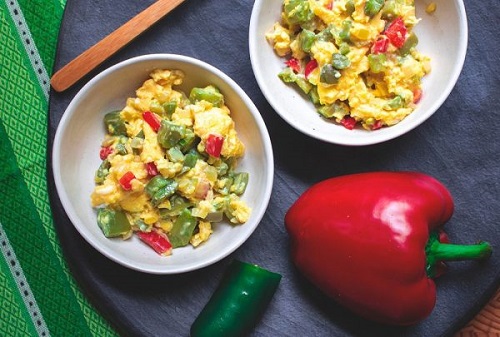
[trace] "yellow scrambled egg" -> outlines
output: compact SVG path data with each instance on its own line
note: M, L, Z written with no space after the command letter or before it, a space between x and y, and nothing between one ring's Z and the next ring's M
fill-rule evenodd
M414 0L284 0L281 18L266 35L267 40L271 43L277 55L286 58L286 66L279 76L284 82L296 84L309 98L314 104L322 117L334 120L350 129L358 125L369 130L396 124L414 111L422 93L421 80L430 70L430 59L416 51L418 40L412 29L419 21L415 15Z
M246 148L238 137L229 108L225 105L223 96L216 87L194 88L187 94L174 88L183 82L184 73L178 70L156 69L136 92L136 97L128 98L124 109L106 114L104 122L107 131L100 153L102 162L94 177L96 185L91 196L92 207L125 214L130 226L130 233L119 233L128 238L131 233L145 233L158 232L169 240L175 248L189 243L195 247L208 240L212 232L212 222L221 221L224 217L234 224L244 224L249 218L251 210L240 197L244 193L248 180L248 174L236 171L238 161L244 154ZM115 218L108 217L105 224L99 223L101 227L114 225Z

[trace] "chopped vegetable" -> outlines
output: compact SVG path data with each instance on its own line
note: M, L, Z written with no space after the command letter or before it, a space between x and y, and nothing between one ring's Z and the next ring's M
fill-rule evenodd
M218 287L191 326L190 337L227 337L246 336L254 327L272 299L281 281L281 275L271 272L256 265L234 260L229 267Z
M131 182L135 179L135 176L133 172L129 171L128 171L119 179L119 183L122 188L127 191L131 190L132 188Z
M99 154L101 160L105 160L113 151L112 147L111 146L107 146L105 147L101 147Z
M490 244L483 242L471 245L456 245L448 243L440 234L441 228L452 216L454 206L452 197L446 187L434 178L418 172L371 172L348 175L327 179L312 186L297 199L286 213L285 224L291 240L293 262L299 271L328 296L362 317L385 324L394 325L411 325L423 320L431 313L436 302L436 285L433 279L441 272L442 261L467 260L485 260L491 256L492 248ZM482 268L470 270L474 273L481 272Z
M112 135L125 135L126 137L127 133L126 126L124 121L121 117L121 111L114 111L107 113L104 117L104 121L106 128L107 132Z
M143 111L143 117L144 119L152 129L157 133L160 128L160 122L156 115L153 113L149 111L145 111L144 113Z
M191 212L187 209L183 209L174 223L173 227L169 234L170 242L174 248L186 246L189 242L192 236L197 224L196 218L192 216Z
M311 59L306 65L304 73L305 78L307 79L310 73L315 70L318 66L318 64L316 60L315 59Z
M385 35L387 36L389 40L395 47L400 48L404 45L406 38L407 29L403 20L400 16L391 22L385 31Z
M382 8L384 4L384 0L366 0L364 11L366 15L372 17L379 13Z
M116 210L109 208L99 208L97 212L97 222L105 237L115 237L129 233L131 229L131 226L124 212Z
M172 246L168 240L168 237L164 234L155 230L148 232L143 232L141 231L137 232L138 237L144 242L154 249L154 251L161 255L171 255Z
M224 140L224 137L221 136L216 134L210 134L207 139L206 142L206 152L210 155L214 157L219 158L220 156Z

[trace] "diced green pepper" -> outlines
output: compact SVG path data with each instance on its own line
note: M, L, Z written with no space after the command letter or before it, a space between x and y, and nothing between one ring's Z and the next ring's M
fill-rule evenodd
M109 208L99 208L97 212L97 222L105 237L114 237L126 234L131 230L131 226L129 221L124 212L123 212Z
M303 78L299 77L297 77L295 82L300 89L306 94L308 94L311 90L313 86L310 82Z
M315 105L320 103L320 100L316 85L315 87L314 85L309 92L309 97L312 103L315 104Z
M190 101L194 103L203 100L212 103L214 106L219 107L223 105L224 101L224 97L216 87L212 85L210 85L204 88L198 88L196 87L191 90L189 97Z
M199 154L195 153L197 151L189 151L184 157L183 167L193 168L196 164L198 159L202 158L201 157Z
M218 177L221 177L227 174L229 169L229 165L225 162L223 160L219 160L215 163L214 164L215 169L216 167Z
M278 72L278 76L283 82L288 83L294 83L297 77L296 75L290 67L288 67L284 69L279 73Z
M107 113L104 117L104 121L107 132L111 135L122 135L126 136L127 135L127 131L125 122L121 117L121 111L117 110L119 111L114 111Z
M140 154L143 148L144 138L137 137L133 137L135 138L132 138L130 145L134 154L136 155Z
M184 137L180 140L178 144L182 153L185 153L190 150L198 143L200 139L195 134L192 129L188 128L186 128Z
M169 200L170 204L170 208L168 209L160 209L160 216L165 219L179 215L183 210L188 208L192 206L187 200L182 197L178 195L174 194L175 195L171 196Z
M351 62L350 62L349 58L344 55L340 53L334 53L332 56L332 63L333 67L339 70L344 69L350 66Z
M96 184L102 184L106 178L108 176L111 165L108 159L106 159L102 161L97 171L96 171L94 179Z
M388 107L393 110L403 107L404 103L404 101L401 96L398 95L394 97L394 98L387 102Z
M305 29L304 29L300 32L299 36L299 40L301 48L303 51L309 53L314 42L316 37L315 33L309 30Z
M185 136L186 132L186 127L183 125L176 124L164 119L161 121L161 125L157 135L158 142L163 148L168 149L173 147L178 144L179 141Z
M368 55L369 66L371 71L374 73L379 73L384 71L385 69L386 55L381 53L382 54L372 54Z
M174 194L177 188L178 184L175 180L165 178L160 175L154 177L146 184L145 189L146 193L150 196L152 204L156 206Z
M242 172L234 174L233 183L230 189L231 192L237 194L235 195L239 195L243 194L248 184L249 178L249 174L246 172Z
M349 111L346 108L344 104L334 103L335 104L321 106L318 110L318 113L322 115L323 117L327 118L331 118L335 116L336 115L347 115Z
M379 13L382 8L384 4L384 0L366 0L364 11L365 15L372 17Z
M407 38L405 42L401 48L399 50L400 55L404 56L408 55L411 51L418 43L418 38L414 32L411 32L411 33Z
M342 24L342 28L338 35L341 41L346 42L350 42L350 30L352 25L352 21L348 20L344 20Z
M308 0L290 0L284 4L284 14L286 21L291 24L297 24L302 25L307 23L313 20L314 14L311 9Z
M381 18L385 20L392 21L395 17L399 16L397 14L396 2L393 0L386 0L384 5L382 9Z
M346 55L350 52L350 48L348 43L344 42L342 43L341 43L339 47L339 51L342 55Z
M332 33L332 29L334 29L334 25L330 25L324 29L316 35L316 40L328 42L333 40L334 36Z
M180 149L176 147L173 147L167 150L167 156L170 161L175 162L183 162L184 160L184 156Z
M171 118L172 115L175 111L177 107L177 102L175 101L169 101L171 102L167 102L162 105L164 112L168 118Z
M320 80L322 83L331 84L337 84L341 76L341 74L338 70L334 68L334 66L330 64L326 64L321 68L320 75Z
M181 247L186 246L189 242L197 225L197 221L195 217L193 217L189 209L183 209L174 223L172 228L168 235L173 248Z

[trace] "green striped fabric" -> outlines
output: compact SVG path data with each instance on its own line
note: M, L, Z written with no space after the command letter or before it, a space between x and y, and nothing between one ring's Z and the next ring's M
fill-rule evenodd
M62 253L51 216L46 177L46 157L47 149L49 81L55 56L59 26L64 10L65 0L0 0L0 156L2 160L0 167L0 180L2 192L2 200L0 204L0 247L2 254L0 258L0 336L116 336L116 332L99 314L82 293L69 271Z

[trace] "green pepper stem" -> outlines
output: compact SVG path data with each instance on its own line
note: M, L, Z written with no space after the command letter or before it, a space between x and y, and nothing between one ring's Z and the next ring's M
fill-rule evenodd
M487 242L482 242L472 245L462 245L443 243L439 241L439 236L437 232L432 232L425 249L427 258L426 272L429 277L435 277L437 272L436 267L436 263L443 261L481 260L489 258L492 253L492 246Z

